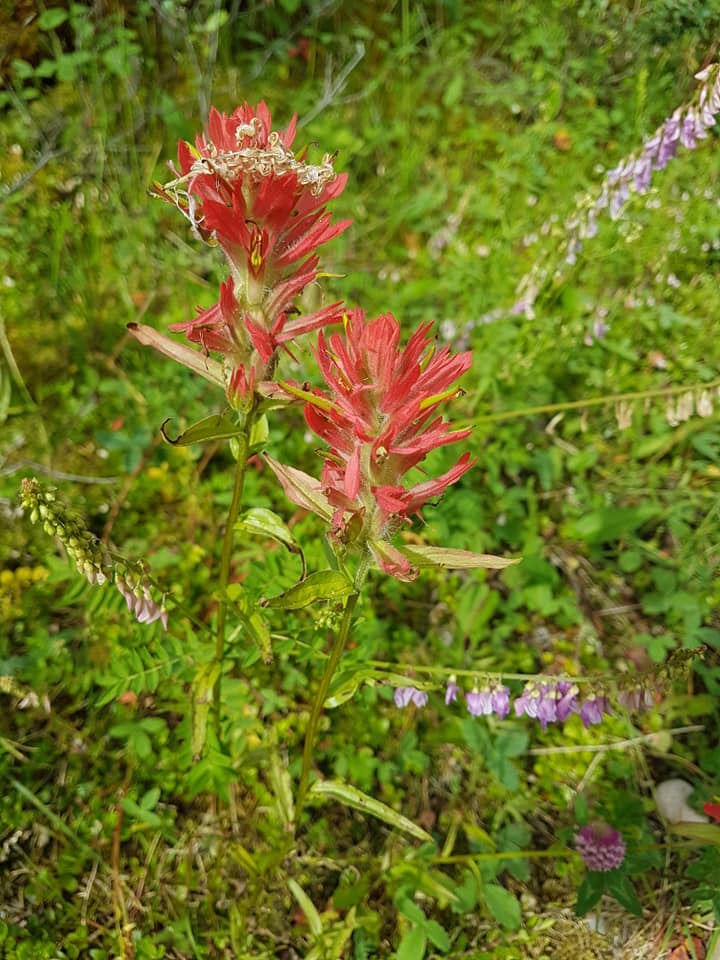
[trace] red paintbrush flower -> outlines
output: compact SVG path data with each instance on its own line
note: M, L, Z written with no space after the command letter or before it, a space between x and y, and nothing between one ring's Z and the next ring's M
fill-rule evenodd
M329 391L308 392L285 384L286 390L306 400L305 415L308 426L330 446L324 460L321 484L325 504L334 509L333 528L336 538L367 543L383 569L403 579L415 574L408 560L388 542L394 533L430 500L439 496L474 464L465 453L455 466L439 477L406 488L400 483L406 473L421 462L431 450L468 437L470 429L454 430L436 413L440 405L458 392L455 382L471 366L471 353L452 355L447 347L436 351L426 323L415 332L404 349L399 347L400 325L390 313L367 322L362 310L355 310L345 318L345 334L319 335L317 358ZM288 495L297 503L300 494L292 483L278 473Z
M211 110L206 133L197 137L195 147L181 141L178 148L178 178L164 186L155 185L154 194L174 204L186 217L198 237L223 249L232 273L221 287L219 302L193 319L173 326L206 351L219 352L229 363L231 371L242 365L257 382L271 375L277 350L299 335L341 320L342 304L336 303L310 314L300 315L294 304L297 297L318 276L318 248L345 230L351 221L332 222L325 205L342 192L348 175L334 172L331 155L326 154L319 165L307 164L304 153L296 157L291 148L295 134L295 117L285 131L272 131L272 117L263 101L254 109L245 103L230 116Z
M704 813L712 819L719 823L720 823L720 803L709 801L704 804L703 809Z

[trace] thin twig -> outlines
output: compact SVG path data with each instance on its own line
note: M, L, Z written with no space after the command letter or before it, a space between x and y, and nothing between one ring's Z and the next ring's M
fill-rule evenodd
M302 127L310 122L329 106L335 102L339 94L345 86L350 75L355 68L365 56L365 46L360 40L355 43L355 52L333 80L332 75L332 59L327 59L323 95L313 108L299 121L298 126Z
M20 191L43 167L52 160L61 156L67 152L67 150L57 150L52 149L42 154L30 170L20 176L10 184L4 187L0 193L0 203L8 198L13 194Z
M715 380L706 384L682 385L618 394L610 394L602 396L535 406L489 414L469 418L467 422L477 424L495 422L541 414L548 414L566 410L579 409L594 406L611 404L626 401L636 401L699 391L708 391L720 387L720 380Z
M51 468L32 460L23 459L15 462L0 471L0 477L9 476L23 469L30 469L56 480L89 484L105 484L109 485L119 483L122 478L120 476L96 477L71 473Z
M531 755L542 755L563 754L587 752L602 752L620 749L642 743L648 743L652 745L653 741L664 734L681 734L701 731L705 729L703 724L667 729L626 739L607 744L573 745L555 747L533 748L527 752Z

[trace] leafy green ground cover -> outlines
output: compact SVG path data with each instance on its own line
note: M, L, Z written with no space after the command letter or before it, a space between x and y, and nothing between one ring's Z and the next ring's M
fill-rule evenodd
M695 810L720 790L717 714L720 515L719 342L720 184L716 133L679 156L568 264L563 257L564 224L583 195L695 91L693 75L712 58L720 17L718 3L606 3L366 4L286 2L274 5L73 5L30 10L22 30L8 14L0 109L1 172L0 587L0 955L10 958L399 957L669 956L679 946L699 958L720 912L720 849L714 835L674 831L658 814L653 787L672 776L693 783ZM265 99L281 124L298 112L301 142L335 150L350 180L334 211L355 225L328 248L322 296L360 303L371 316L392 309L409 333L420 320L437 320L441 339L472 346L475 362L453 411L474 429L467 446L479 463L414 529L427 542L525 558L506 572L425 573L412 585L373 575L322 725L315 767L328 779L348 783L344 796L311 806L294 833L292 801L311 702L337 612L330 606L274 614L271 665L239 630L230 645L221 737L194 756L192 696L213 652L193 626L137 625L116 590L89 586L17 508L19 478L33 474L54 485L99 535L152 565L153 575L207 623L216 616L215 576L232 459L224 444L168 447L158 433L166 417L178 431L222 406L213 388L130 340L124 325L138 320L162 330L214 301L224 274L215 250L198 247L176 212L146 195L180 137L192 139L211 103L224 110ZM448 670L625 676L665 664L666 680L652 711L631 718L620 710L599 727L474 718L442 701ZM579 826L600 815L622 832L629 854L589 928L570 916L595 896L571 841ZM298 559L251 537L238 542L232 568L251 596L280 593L298 580ZM324 562L320 524L292 509L259 462L247 478L247 501L288 518L313 570ZM317 460L297 410L274 418L269 443L287 461L312 471ZM553 268L531 316L510 314L518 283L539 261ZM397 710L387 673L431 687L427 708ZM356 808L353 789L395 810L392 823ZM455 462L439 450L434 467Z

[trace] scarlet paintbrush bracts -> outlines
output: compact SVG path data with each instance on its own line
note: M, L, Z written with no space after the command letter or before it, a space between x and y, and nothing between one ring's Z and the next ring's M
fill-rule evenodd
M318 276L318 248L345 230L351 221L345 220L333 224L325 205L343 191L347 177L334 171L331 156L326 154L319 165L307 164L304 152L297 158L291 149L295 134L295 118L284 131L272 131L272 117L262 101L255 110L246 103L229 116L211 109L207 132L197 137L195 146L179 142L177 178L164 186L156 184L153 193L176 206L189 221L195 234L207 243L220 245L232 271L221 287L219 302L192 319L172 326L205 350L220 353L225 361L225 381L232 402L238 386L245 390L272 376L277 349L302 334L342 319L342 303L334 303L313 313L301 315L294 302L298 296ZM172 353L157 343L159 334L151 340L163 353Z
M312 430L329 444L320 484L297 470L291 472L268 459L292 501L331 518L332 534L338 541L368 546L383 570L404 580L416 574L409 560L389 542L394 533L430 500L439 496L474 464L466 452L450 470L435 478L405 488L401 479L433 449L468 437L469 429L451 431L450 424L435 414L442 403L459 392L454 382L472 365L470 352L454 355L446 347L436 352L428 323L417 329L405 348L400 348L400 325L390 313L369 321L357 308L346 317L344 334L318 335L317 359L328 390L305 391L288 384L284 388L305 400L305 419Z

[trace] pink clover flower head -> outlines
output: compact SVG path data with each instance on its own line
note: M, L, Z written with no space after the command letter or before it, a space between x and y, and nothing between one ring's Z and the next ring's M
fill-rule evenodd
M625 844L619 832L603 822L597 822L581 828L575 837L575 845L587 868L592 871L605 872L618 868L624 862L626 851Z
M459 695L460 689L454 677L451 677L448 681L445 694L445 704L448 705L456 701Z
M403 686L395 689L394 694L394 699L395 705L399 708L405 708L411 703L420 708L425 706L428 700L428 696L426 692L411 686Z
M322 493L333 511L332 534L339 542L368 544L380 568L402 580L411 580L418 574L406 557L389 542L393 535L429 501L439 497L474 464L467 452L444 474L406 487L402 478L433 450L468 437L470 429L456 430L438 414L443 403L459 392L454 382L469 369L472 359L470 351L454 355L447 346L438 350L429 334L431 323L421 325L403 348L400 344L400 323L389 313L370 320L357 308L344 317L344 334L318 335L317 359L328 389L309 392L287 384L287 390L305 399L305 416L308 427L328 444L321 480Z

